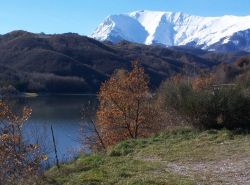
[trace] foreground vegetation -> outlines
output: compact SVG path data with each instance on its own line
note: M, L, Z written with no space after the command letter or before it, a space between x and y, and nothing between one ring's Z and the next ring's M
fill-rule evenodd
M246 184L250 183L248 176L250 172L248 167L250 162L249 154L250 152L250 135L236 134L230 131L224 130L221 131L211 130L203 132L194 131L189 129L182 129L180 130L171 131L147 139L131 140L125 141L115 146L106 154L97 154L82 156L71 163L62 165L60 169L53 168L45 173L43 184L68 184L66 185L95 184L160 184Z
M198 76L177 75L169 79L154 93L150 91L148 78L143 68L136 61L132 66L132 71L118 70L107 81L102 84L98 95L100 103L96 114L92 118L93 113L84 107L82 111L82 119L91 128L81 128L80 141L84 148L88 147L92 151L93 155L80 157L70 164L66 164L43 173L42 168L42 162L48 159L38 144L33 144L25 142L22 136L22 127L31 114L31 109L24 108L23 115L15 114L4 101L0 101L0 182L15 184L76 184L228 184L249 184L249 164L250 160L248 156L250 148L249 141L250 135L237 135L236 133L248 133L250 129L250 106L249 59L243 59L238 62L234 70L225 71L219 75L213 74L205 74ZM230 81L224 81L228 76L234 76ZM34 183L33 177L40 180ZM193 129L182 129L191 126ZM173 128L183 128L177 131Z

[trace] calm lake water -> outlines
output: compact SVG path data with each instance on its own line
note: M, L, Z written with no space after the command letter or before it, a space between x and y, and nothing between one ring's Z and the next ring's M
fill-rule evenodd
M75 156L78 152L81 147L81 145L79 141L81 125L85 125L81 119L81 108L91 105L92 106L96 106L97 102L97 97L93 95L56 95L54 96L45 96L22 98L16 98L11 100L11 104L17 109L19 109L24 106L28 106L32 108L32 114L30 118L26 123L24 129L24 137L30 142L35 143L39 143L42 147L48 154L50 159L50 163L55 160L55 156L53 148L52 136L51 131L51 125L52 125L54 132L58 153L59 159L61 162L69 160Z

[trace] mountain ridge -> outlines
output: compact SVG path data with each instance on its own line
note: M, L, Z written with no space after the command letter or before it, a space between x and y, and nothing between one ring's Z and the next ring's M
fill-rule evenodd
M106 18L103 23L101 23L91 37L101 41L105 41L107 40L116 43L125 40L132 42L140 43L148 45L160 44L164 46L191 46L203 49L227 51L234 51L238 48L241 50L250 51L250 37L249 33L250 27L250 16L239 16L227 15L219 17L206 17L190 15L182 12L171 12L151 11L145 10L143 11L137 11L125 14L113 15ZM223 46L227 45L228 46L221 49L217 46ZM241 44L242 39L245 43ZM242 33L236 36L238 32Z

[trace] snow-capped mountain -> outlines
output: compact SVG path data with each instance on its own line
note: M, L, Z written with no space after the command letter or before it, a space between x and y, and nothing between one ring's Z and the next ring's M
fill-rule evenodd
M167 46L189 46L198 47L204 49L227 51L230 50L250 50L250 16L235 16L227 15L220 17L205 17L190 15L184 13L180 13L149 11L136 11L128 14L112 15L107 18L96 30L91 36L91 37L101 41L105 41L118 42L123 40L150 45L153 44L157 44Z

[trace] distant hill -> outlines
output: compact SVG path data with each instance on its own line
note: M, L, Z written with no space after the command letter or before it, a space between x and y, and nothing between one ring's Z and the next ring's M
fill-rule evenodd
M0 86L12 85L19 91L37 92L44 93L93 93L97 92L101 83L118 68L130 69L132 61L139 60L151 78L152 87L156 87L165 79L177 73L181 73L192 74L195 69L196 72L206 69L210 69L223 62L231 62L248 53L239 53L223 54L195 49L185 48L166 48L159 46L147 46L140 44L130 43L125 41L115 44L107 42L99 42L93 39L87 37L72 33L50 35L42 34L36 34L23 31L15 31L0 36Z

